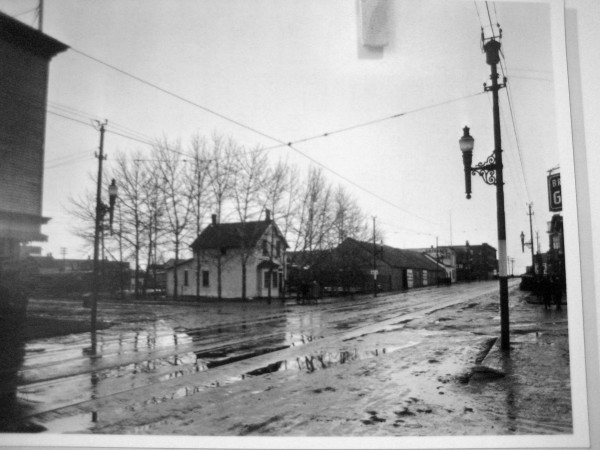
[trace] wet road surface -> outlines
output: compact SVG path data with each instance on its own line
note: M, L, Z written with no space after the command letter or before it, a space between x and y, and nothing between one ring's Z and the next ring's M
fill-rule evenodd
M90 355L90 333L84 333L31 341L23 343L22 356L14 361L19 365L4 370L18 370L17 403L13 412L14 420L38 424L53 433L106 431L133 415L142 416L146 406L167 403L176 411L179 399L189 398L212 387L227 385L281 370L310 372L415 346L424 338L418 333L401 345L371 346L343 345L348 341L394 329L412 318L448 305L463 303L497 290L497 282L491 282L427 288L400 294L369 297L323 299L316 304L298 305L291 301L237 303L173 304L100 302L99 320L113 325L97 332L98 355ZM70 320L87 318L89 310L72 301L38 301L30 303L30 314ZM143 432L144 417L138 419L138 431Z

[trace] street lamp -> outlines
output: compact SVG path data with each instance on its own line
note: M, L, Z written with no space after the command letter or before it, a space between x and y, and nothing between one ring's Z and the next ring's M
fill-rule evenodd
M522 231L520 235L522 246L522 251L524 254L524 248L526 247L531 248L532 273L535 277L536 273L535 266L534 251L532 235L531 238L528 242L525 242L525 235L523 231Z
M99 286L99 242L101 230L103 230L104 218L107 212L109 215L109 222L111 235L114 215L114 208L118 194L118 188L115 179L112 179L111 183L108 188L109 200L109 204L107 205L101 201L101 165L98 180L96 206L94 241L93 279L93 287L91 311L92 353L94 356L96 353L96 339L97 317L97 310Z
M109 198L109 205L108 209L109 215L109 220L110 232L112 235L112 228L114 216L114 208L117 196L118 196L118 188L115 179L112 179L111 183L108 188Z
M484 90L493 92L493 98L494 151L484 163L479 163L473 168L472 163L472 154L475 140L470 136L468 127L463 127L463 135L459 141L460 149L463 155L465 178L466 195L467 199L471 199L471 175L479 174L487 185L496 185L497 220L499 271L500 306L501 328L501 350L510 351L509 332L508 284L508 276L506 242L505 209L504 210L503 171L498 94L499 89L506 86L506 77L503 84L498 83L499 76L496 65L500 62L499 52L502 45L493 36L483 45L483 49L486 54L486 62L491 68L491 86L484 85Z

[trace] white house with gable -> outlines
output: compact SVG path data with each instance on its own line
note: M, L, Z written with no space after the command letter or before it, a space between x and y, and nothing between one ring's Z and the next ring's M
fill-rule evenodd
M194 257L168 269L167 278L167 294L172 296L176 288L179 296L227 299L242 298L277 298L284 292L286 273L285 261L288 244L267 210L264 220L218 224L214 214L211 224L205 228L191 245ZM178 286L174 286L174 273L177 269Z

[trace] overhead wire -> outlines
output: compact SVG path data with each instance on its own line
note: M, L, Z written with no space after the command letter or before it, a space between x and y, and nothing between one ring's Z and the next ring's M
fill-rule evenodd
M514 112L511 99L511 90L509 85L507 82L505 87L509 108L517 152L518 159L520 164L522 180L524 185L526 195L529 200L531 198L529 188L526 179L518 131ZM501 49L500 54L504 60L504 64L500 60L500 67L504 78L508 78L507 73L505 70L504 66L506 62L503 51ZM493 31L493 24L487 0L485 3L489 22ZM494 1L494 8L497 26L500 30L495 3ZM482 29L481 17L478 11L478 16Z
M515 141L518 159L519 162L526 195L527 195L528 203L532 203L532 200L529 187L525 173L524 165L519 136L520 135L518 130L512 98L512 90L509 84L507 82L505 87L506 95ZM505 54L503 50L499 51L501 57L500 62L500 66L502 74L505 79L508 79L508 66ZM494 9L496 16L496 22L498 22L497 10L495 8L495 1L494 3ZM534 221L536 224L536 228L540 229L535 216Z
M105 66L141 83L153 88L165 94L203 110L222 119L232 123L269 139L276 140L272 137L258 130L239 121L226 116L218 112L186 98L170 90L163 88L156 84L146 80L136 75L130 73L113 65L103 61L73 47L68 49L98 63Z
M265 148L265 150L270 150L298 144L318 139L329 137L333 135L372 125L386 121L402 117L406 115L441 106L473 97L484 94L483 90L478 92L456 98L433 104L384 117L360 123L342 128L327 132L322 133L292 141L284 144L280 144Z
M87 112L65 105L56 102L50 101L47 103L52 107L63 111L73 115L85 118L89 120L97 120L101 121L103 118L94 114ZM120 129L123 133L128 133L128 136L136 136L140 139L148 142L152 142L152 138L143 134L143 133L137 131L118 123L111 120L110 125L111 125L111 129L114 128Z
M296 148L293 143L287 142L272 136L257 129L202 105L185 97L142 78L86 53L71 46L70 50L74 52L120 73L143 84L151 87L163 93L202 110L257 134L279 143L282 146L286 146L290 148L307 159L359 189L387 204L419 219L431 223L435 223L395 204L344 176L338 172Z
M527 196L528 202L531 202L531 198L524 167L518 132L511 98L511 91L507 82L505 88L509 108L517 152L520 168L521 177L517 177L523 184L526 196ZM508 79L508 66L505 73L504 65L506 65L506 59L503 51L501 49L500 54L502 58L500 62L500 67L504 78ZM491 29L493 34L493 24L488 3L486 0L486 8ZM483 34L483 25L479 11L477 7L477 2L475 1L475 7ZM498 29L500 29L495 2L494 3L494 10ZM503 120L506 121L503 114ZM502 59L504 60L504 64L502 63ZM537 227L537 221L535 218Z
M408 231L413 233L417 235L422 235L426 236L435 237L436 235L434 234L421 231L418 231L411 228L405 227L398 225L394 225L382 220L378 219L378 223L382 225L396 229L400 231Z
M91 159L91 155L88 154L84 155L80 154L76 154L71 157L71 159L66 160L45 166L45 170L49 170L68 165L85 161L89 159Z
M11 15L11 17L16 18L26 14L28 14L37 10L38 9L37 5L36 7L32 8L17 14Z
M278 147L287 146L310 161L328 171L352 185L385 203L419 219L431 223L435 223L401 207L357 183L293 146L298 143L325 137L335 134L399 117L411 113L446 104L481 94L481 93L472 94L456 99L449 100L435 105L430 105L410 111L355 125L299 140L295 142L286 142L269 135L258 130L197 103L171 91L161 87L140 77L101 60L70 46L70 50L144 84L156 89L179 100L194 106L248 130L279 143ZM148 145L153 145L150 141L122 132L107 129L108 132ZM79 123L90 126L90 124L76 118L55 111L47 110L52 114ZM68 112L66 108L73 109L72 115L83 115L73 108L65 107L55 103L55 108ZM170 149L174 152L189 157L190 155Z

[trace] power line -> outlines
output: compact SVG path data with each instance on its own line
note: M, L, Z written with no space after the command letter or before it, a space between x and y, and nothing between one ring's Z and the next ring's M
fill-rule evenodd
M48 105L73 115L93 120L103 120L103 118L101 117L85 111L79 110L75 108L55 102L49 100ZM148 141L152 141L152 139L144 134L111 120L111 128L115 128L120 129L131 136L137 136L141 139Z
M518 129L516 123L515 114L512 103L512 90L509 84L505 82L506 86L506 96L508 103L512 126L515 138L517 153L527 197L531 202L531 197L529 188L525 174L523 159L520 142ZM506 80L508 77L508 66L503 49L499 52L501 56L500 65L503 76ZM497 12L495 9L496 21L498 22ZM535 218L537 228L538 227L537 218Z
M417 235L434 236L436 236L433 234L415 230L407 227L403 227L398 225L393 225L387 222L379 220L380 223L387 226L400 231L407 231Z
M200 104L159 86L140 77L103 61L73 47L69 47L70 50L87 58L112 69L143 84L147 85L179 100L194 106L216 116L262 136L277 142L282 146L287 146L314 163L325 169L359 189L382 201L387 204L427 222L434 223L411 212L410 212L387 200L370 190L361 186L353 181L294 147L291 142L285 142L215 111ZM150 144L150 142L122 133L111 131L114 134L146 144ZM54 112L48 111L60 117L87 125L90 125L78 119ZM367 123L348 127L343 130L338 130L331 133L337 133L368 125ZM373 121L373 123L395 117L399 117L399 114L394 116ZM434 105L417 109L412 112L429 108L438 105ZM174 150L170 149L172 151L186 156L190 156ZM457 100L451 100L440 104L448 103ZM316 139L317 136L303 140ZM466 98L477 94L472 94L463 98ZM325 135L319 135L318 137L322 137Z
M45 170L49 170L68 165L85 161L85 160L90 159L90 155L86 155L76 154L78 155L74 155L72 159L59 162L59 163L52 164L45 167Z
M76 153L78 154L73 154L65 155L57 157L51 159L47 159L45 160L46 164L51 164L56 163L60 161L74 157L76 155L80 155L84 153ZM85 150L87 155L89 151L93 151L93 149L89 149L91 150Z
M130 73L111 64L105 62L71 46L70 50L87 58L112 69L143 84L158 90L163 93L200 109L262 136L279 143L282 146L287 146L309 160L359 189L380 200L387 204L427 222L434 223L426 219L408 211L389 201L368 189L363 187L301 151L293 146L292 142L286 142L233 119L188 99L167 89L163 88L136 75Z
M156 89L165 94L203 110L218 117L269 139L277 141L278 140L250 126L244 124L238 121L197 103L171 91L161 87L136 75L130 73L111 64L105 62L73 47L68 48L81 55L120 73L141 83Z
M485 2L488 18L490 23L490 27L492 31L492 37L493 35L493 26L491 16L490 14L488 2L487 1Z
M522 155L518 131L516 123L515 116L512 104L512 95L511 90L507 82L506 85L506 95L508 102L510 115L514 133L515 137L517 152L523 176L528 197L530 198L530 193L525 175L525 173ZM508 74L508 68L506 63L506 59L503 52L501 52L502 57L504 60L504 64L500 60L500 66L504 76L504 67L506 64L506 74Z
M37 5L36 7L29 9L20 13L15 14L10 17L16 18L23 15L28 14L37 10Z
M359 185L350 179L341 174L325 165L317 160L291 145L287 146L307 159L333 174L352 185L374 197L387 204L405 213L413 216L419 219L424 221L436 225L440 225L422 217L399 206L380 196L372 191Z
M304 143L312 140L330 137L330 136L379 123L389 120L401 117L414 113L448 104L484 94L484 91L479 92L448 100L438 103L417 108L404 112L395 114L381 118L368 121L346 127L300 139L283 144L276 145L269 147L267 147L263 150L270 150L287 146L295 145L300 143Z

